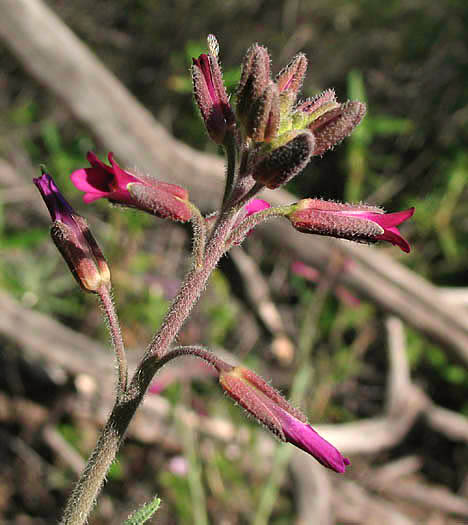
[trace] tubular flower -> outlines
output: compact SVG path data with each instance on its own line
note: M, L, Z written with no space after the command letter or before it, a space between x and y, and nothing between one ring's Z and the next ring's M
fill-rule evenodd
M411 217L414 212L414 208L394 213L385 213L382 209L362 204L355 205L325 201L318 199L305 199L298 202L295 208L288 217L294 228L301 232L330 236L354 241L371 243L381 240L387 241L397 246L406 253L410 253L410 246L396 227Z
M248 369L238 366L230 369L221 371L219 378L220 383L225 392L278 437L282 441L291 443L311 455L324 466L340 473L345 472L346 468L350 463L336 448L324 439L308 424L305 416L295 408L263 379Z
M223 144L226 131L234 125L235 119L224 84L220 67L217 55L218 48L217 43L212 35L209 41L211 53L207 54L201 54L197 59L193 58L192 73L193 89L195 98L208 132L213 141L218 144Z
M58 189L53 180L47 173L43 172L41 176L32 180L43 198L52 218L51 237L65 260L78 283L85 291L98 292L101 286L110 286L110 272L103 254L90 231L84 218L75 213Z
M104 163L92 152L88 152L87 159L91 167L77 170L71 174L71 180L78 189L85 192L83 199L86 204L101 198L107 198L110 202L139 209L162 218L169 218L173 220L185 222L191 218L192 212L188 200L188 192L182 187L172 184L158 181L151 177L142 175L136 175L122 169L114 159L112 153L108 154L110 165Z

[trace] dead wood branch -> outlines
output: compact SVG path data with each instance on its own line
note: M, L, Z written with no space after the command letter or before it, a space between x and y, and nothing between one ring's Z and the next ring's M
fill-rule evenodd
M338 520L342 520L346 523L354 523L362 525L373 525L379 523L393 525L415 525L414 521L400 512L390 503L379 497L370 494L366 489L351 481L339 482L339 488L337 492L338 497L334 501L334 507Z
M104 423L113 401L113 377L114 371L113 358L110 351L81 334L77 333L44 315L24 307L6 294L0 292L0 333L18 344L30 355L62 367L70 373L90 377L99 385L98 394L100 398L97 404L93 390L84 388L89 408L82 413L91 413L90 407L96 407L98 421ZM388 409L384 416L350 423L331 425L317 425L316 429L345 454L372 454L395 446L408 432L418 414L434 413L435 407L455 421L456 425L436 429L452 437L468 440L468 436L465 432L468 422L465 417L435 406L418 387L410 384L405 391L406 401L402 407L396 400L400 399L401 391L390 391L387 407L395 407L395 411ZM167 433L167 425L172 413L172 408L166 400L158 396L148 396L131 426L130 433L143 442L170 441L178 442L177 431ZM238 429L228 421L218 418L207 418L180 407L184 421L202 433L225 442L247 442L249 438L247 429ZM264 433L259 441L266 454L273 449L273 441ZM391 359L391 375L402 369L397 364L397 359ZM388 347L395 349L396 345ZM394 379L393 384L399 384Z
M19 344L32 356L63 367L69 372L78 375L77 386L80 395L70 402L76 416L104 424L113 402L113 358L109 352L83 335L76 333L44 315L25 308L7 295L0 292L0 333ZM468 439L465 431L468 426L466 418L435 406L420 389L411 384L405 355L404 340L401 322L394 318L388 320L387 326L390 342L388 346L390 367L386 411L383 417L338 425L318 425L316 429L345 453L374 453L393 446L401 441L410 428L416 416L422 413L430 422L433 415L441 412L456 424L445 423L433 426L453 439ZM418 468L418 462L410 459L410 466L382 469L375 476L369 475L366 485L380 493L464 517L468 517L468 506L465 500L441 488L408 481L395 483L395 478ZM410 525L412 521L381 498L376 497L354 483L341 483L336 497L332 497L332 507L338 519L352 519L359 523L375 523L380 522ZM159 443L168 450L180 451L180 434L173 423L174 410L167 401L159 396L148 396L129 429L130 435L145 443ZM180 406L175 411L185 424L199 431L202 435L214 437L221 442L243 446L250 442L249 432L244 428L238 428L228 421L218 418L206 418ZM297 467L299 461L311 460L300 451L296 451L293 466L300 494L308 487L320 484L318 479L305 479L304 470ZM258 452L265 458L271 458L275 442L265 433L257 439ZM323 487L317 493L321 504L316 509L326 522L327 493ZM61 443L50 442L75 470L79 469L78 462L61 449ZM311 504L304 497L299 500L300 516L304 517Z
M335 522L333 508L333 489L330 477L327 472L310 457L299 451L295 451L292 455L290 464L296 483L297 515L296 525L306 525L310 523L312 519L316 525L331 525Z
M464 498L453 494L447 489L443 487L437 487L422 483L400 479L397 483L393 482L379 486L378 490L383 494L422 505L429 508L463 517L468 519L468 501ZM371 486L371 484L364 481L367 486Z
M395 482L401 478L418 472L422 466L422 459L417 456L407 456L390 462L380 468L374 469L371 475L367 473L366 474L373 486L384 486Z
M294 357L294 346L287 333L280 313L273 301L270 292L268 284L264 278L257 265L249 255L240 247L236 247L230 250L230 255L244 280L246 294L253 305L258 315L273 336L272 351L281 364L287 365L291 363Z

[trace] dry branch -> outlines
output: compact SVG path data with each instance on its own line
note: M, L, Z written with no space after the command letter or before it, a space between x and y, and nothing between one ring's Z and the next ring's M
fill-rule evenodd
M237 268L241 274L245 285L245 291L250 301L253 305L258 315L265 325L273 335L272 348L272 352L282 364L287 365L291 363L294 357L294 347L292 342L287 334L282 318L278 309L272 300L268 284L263 276L254 260L240 247L234 247L229 253Z
M110 351L85 336L65 327L47 316L24 307L5 293L0 292L0 334L15 342L31 356L62 367L70 373L92 378L99 387L96 391L100 397L97 404L94 390L87 387L82 389L81 412L91 414L90 407L95 407L97 412L93 417L101 423L105 421L113 401L113 377L114 371L113 358ZM424 415L431 423L431 414L445 414L445 426L436 429L449 437L468 441L468 420L462 416L443 408L435 406L421 390L411 383L402 390L390 389L386 412L381 417L334 425L315 425L316 430L345 454L373 454L392 447L399 443L407 433L418 415ZM172 408L166 400L158 396L148 396L128 431L136 438L146 443L161 441L178 443L179 439L175 430L167 431L168 422L171 418ZM240 429L224 419L202 417L180 406L178 410L186 424L205 434L225 442L248 443L249 435L245 428ZM269 455L273 449L273 441L264 433L258 441L263 454ZM390 375L401 373L397 357L390 358ZM389 345L390 352L395 352L396 345ZM398 386L395 379L388 382ZM401 405L402 394L405 398L405 403Z
M19 344L30 355L78 375L76 383L79 395L72 400L70 405L77 417L88 419L104 424L113 402L113 358L109 352L83 335L76 333L44 315L27 309L5 294L0 292L0 333ZM348 455L374 453L393 446L400 442L409 430L417 415L424 415L432 426L451 438L468 440L468 420L462 416L434 405L422 391L411 383L408 371L401 322L395 318L387 321L389 340L389 365L388 398L384 415L379 418L338 425L317 425L317 430ZM444 489L410 481L396 483L396 479L420 467L417 459L410 458L409 465L388 466L363 480L368 488L387 495L465 517L468 513L466 501ZM359 523L369 516L377 524L384 515L387 523L410 525L412 521L381 498L376 497L354 483L339 483L338 492L333 490L332 507L338 519L354 519ZM180 435L173 423L174 410L166 400L158 396L148 396L129 429L129 433L135 438L146 443L159 443L169 451L181 451ZM251 442L248 431L220 418L204 417L182 407L176 407L177 417L202 434L230 444L236 443L243 447ZM292 465L298 487L300 517L306 516L312 505L303 494L307 487L315 487L321 504L313 510L327 523L328 496L324 487L311 473L311 469L300 468L311 458L296 449ZM261 434L256 441L259 455L271 459L275 443L267 434ZM49 442L74 469L78 469L78 463L57 443L45 435ZM443 413L443 421L433 416ZM429 493L430 501L425 498Z
M370 494L366 489L351 481L344 481L339 484L339 497L336 498L334 507L338 519L348 523L370 525L376 524L401 525L416 525L414 521L400 512L390 503L381 498Z
M295 494L297 501L297 519L294 525L306 525L311 522L312 517L316 525L331 525L335 522L333 508L333 489L330 477L327 472L310 457L296 451L292 455L290 464L293 475L296 481L296 489Z

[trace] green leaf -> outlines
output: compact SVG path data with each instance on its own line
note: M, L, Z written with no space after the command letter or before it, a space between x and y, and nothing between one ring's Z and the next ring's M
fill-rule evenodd
M160 507L161 501L159 497L155 496L151 501L145 504L134 512L124 523L124 525L139 525L147 522Z

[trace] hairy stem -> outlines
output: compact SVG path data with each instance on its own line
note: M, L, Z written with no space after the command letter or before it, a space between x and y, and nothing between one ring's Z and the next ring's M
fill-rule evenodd
M99 297L104 310L111 338L113 349L116 357L118 378L117 387L117 397L120 398L127 389L128 375L128 368L126 354L122 337L117 313L113 302L111 289L103 285L98 291Z
M95 448L90 457L84 471L69 498L60 525L81 525L86 522L91 509L94 505L98 494L104 482L107 473L117 453L128 425L141 399L133 399L126 402L122 397L116 404L100 437Z
M196 357L201 359L215 368L217 372L228 371L232 369L232 366L223 361L212 352L200 346L190 345L188 346L181 346L174 348L165 355L159 362L159 366L162 366L177 357L188 356Z
M227 160L226 177L226 182L222 204L223 209L229 198L235 183L236 161L237 151L235 133L230 133L226 139L224 146L225 151Z
M196 270L200 270L203 266L204 258L204 251L205 249L207 229L206 222L199 209L195 206L191 204L192 213L192 217L191 219L193 231L193 251L194 265Z
M232 232L226 242L226 250L228 250L234 245L242 243L248 232L254 228L259 224L267 220L288 215L292 210L293 206L282 206L280 207L273 207L254 213L243 220Z
M189 272L180 290L136 371L125 393L117 400L113 410L83 473L67 503L61 525L81 525L85 523L104 481L105 476L117 453L127 428L137 409L155 373L167 360L170 347L176 336L205 287L210 275L224 252L225 241L230 232L235 214L231 211L222 215L206 246L203 268L199 270L193 269Z
M232 212L228 212L221 216L217 225L209 238L206 248L203 268L199 270L193 269L189 273L179 292L169 310L159 330L154 337L144 357L144 362L148 357L155 356L160 359L164 356L189 314L191 310L203 291L210 275L224 252L225 239L229 235L233 220ZM135 376L142 370L140 366Z

